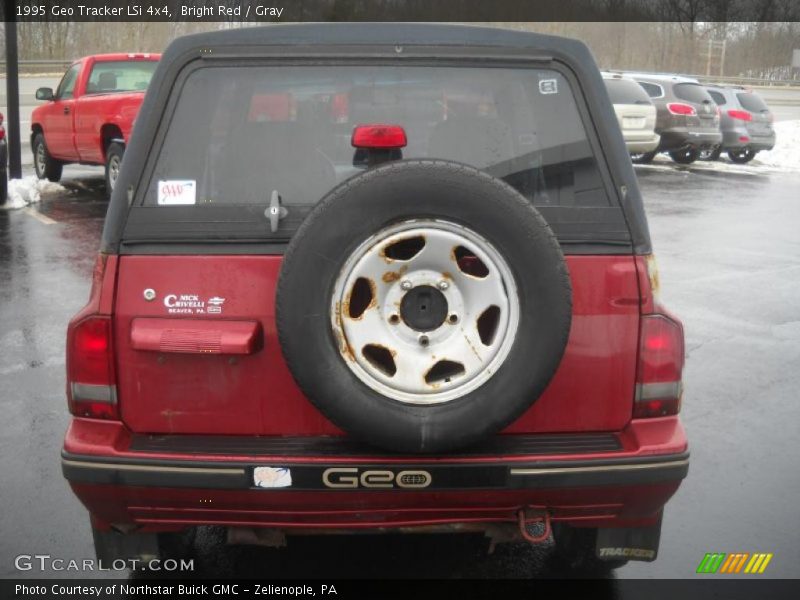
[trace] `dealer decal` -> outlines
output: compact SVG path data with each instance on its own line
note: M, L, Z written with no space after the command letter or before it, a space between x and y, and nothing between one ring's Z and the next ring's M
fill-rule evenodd
M163 300L164 305L168 314L189 314L193 315L202 314L222 314L225 299L216 295L206 298L196 294L177 294L171 293L166 295Z

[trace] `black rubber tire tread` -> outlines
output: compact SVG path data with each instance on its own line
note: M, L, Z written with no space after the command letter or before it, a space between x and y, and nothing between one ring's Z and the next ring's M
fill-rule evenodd
M118 155L121 162L125 150L125 146L116 142L112 142L108 147L106 151L105 174L105 180L106 196L110 199L112 192L112 188L110 184L109 173L109 166L110 160L113 155Z
M716 161L720 158L722 151L722 146L716 146L707 157L703 157L701 152L698 156L698 160L709 161Z
M728 156L731 161L737 164L745 164L749 162L755 158L757 152L753 151L749 149L746 149L742 151L732 150L728 150Z
M467 165L439 160L410 160L389 163L355 176L336 187L312 210L293 237L285 254L277 287L276 314L277 329L284 358L299 387L324 415L349 433L376 446L400 452L440 452L466 446L496 432L515 420L541 395L561 361L571 325L571 284L561 249L550 227L530 202L504 182ZM520 326L510 354L495 375L471 393L448 402L430 406L416 406L390 399L364 385L351 371L331 328L329 309L334 283L345 260L362 242L390 224L427 216L461 223L487 238L507 260L516 280L520 298Z
M632 156L632 162L635 164L650 164L654 159L658 153L656 151L652 151Z
M41 179L46 179L52 182L57 182L61 179L63 168L63 163L52 157L49 153L43 133L35 134L32 149L34 156L34 164L37 176ZM40 142L44 146L45 154L45 160L44 171L40 173L36 165L36 148Z
M697 149L692 148L687 150L683 150L671 151L669 154L673 161L680 164L691 164L695 162L698 158L699 153Z

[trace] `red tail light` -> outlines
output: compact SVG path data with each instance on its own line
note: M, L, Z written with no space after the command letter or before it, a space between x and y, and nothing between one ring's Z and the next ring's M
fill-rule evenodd
M634 418L655 417L679 413L682 390L682 372L684 361L684 338L681 324L664 314L643 315L640 336L639 362L634 412Z
M5 131L3 127L3 122L4 118L1 112L0 114L0 140L4 139L5 135Z
M684 340L683 329L680 321L661 308L658 301L659 279L655 258L651 255L637 257L636 261L642 300L642 312L640 334L639 356L633 414L633 418L647 418L678 414L680 409L682 390L682 373L684 362Z
M751 113L746 111L742 110L729 109L727 112L728 116L734 119L745 121L752 121L752 117Z
M70 412L76 416L109 419L119 419L117 404L114 365L112 325L110 316L98 314L100 295L102 290L105 260L102 256L96 265L91 295L89 303L70 323L67 333L67 393Z
M367 125L357 125L353 131L351 141L352 146L358 148L383 149L391 149L402 148L407 145L407 139L406 134L402 126L398 125L378 124L369 124Z
M668 103L667 108L670 113L674 115L691 116L696 116L696 111L694 107L690 105L682 103Z

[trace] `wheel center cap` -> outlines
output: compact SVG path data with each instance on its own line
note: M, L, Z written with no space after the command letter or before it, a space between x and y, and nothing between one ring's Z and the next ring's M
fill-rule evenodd
M423 285L414 288L405 294L401 302L400 313L404 322L412 329L423 332L435 330L443 324L448 312L448 303L443 293L435 287Z

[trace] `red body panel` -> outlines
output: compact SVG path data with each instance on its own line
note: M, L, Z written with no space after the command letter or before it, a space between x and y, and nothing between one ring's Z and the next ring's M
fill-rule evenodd
M134 432L161 433L280 435L338 435L341 431L323 417L298 389L281 355L275 327L274 296L282 258L276 256L120 256L114 320L118 395L123 420ZM567 262L573 285L573 323L564 359L546 391L522 417L508 428L507 433L619 431L630 421L635 383L641 297L633 256L568 256ZM131 338L134 318L175 319L183 317L195 320L257 320L263 331L263 349L252 354L232 357L222 355L178 354L134 349ZM224 298L221 311L209 315L207 300ZM144 289L155 289L157 298L148 302L143 295Z
M79 162L89 164L103 164L105 160L105 150L101 133L105 125L115 125L121 132L122 138L127 142L144 96L144 92L106 93L97 93L86 95L85 91L93 65L98 62L140 60L157 61L161 56L157 54L139 55L132 59L127 53L88 56L76 62L81 65L75 86L73 98L61 100L57 99L36 108L32 113L32 129L42 128L49 153L54 157L65 162Z
M370 528L476 522L511 522L521 506L546 506L553 519L588 526L647 526L656 522L663 506L678 488L680 480L647 484L559 488L445 491L309 491L190 489L83 484L73 483L71 487L92 514L97 526L119 523L136 523L144 526L143 530L162 530L193 524L247 525L292 528ZM74 418L67 433L64 449L71 454L109 459L189 459L193 461L261 464L302 462L391 464L395 463L424 465L443 460L455 463L501 462L513 467L514 463L531 463L531 456L441 457L376 456L320 457L285 457L203 454L187 456L128 450L132 433L120 423ZM658 419L634 420L618 435L623 448L612 456L620 459L684 452L687 446L684 431L677 416ZM610 454L536 455L537 464L546 467L549 461L608 459Z

